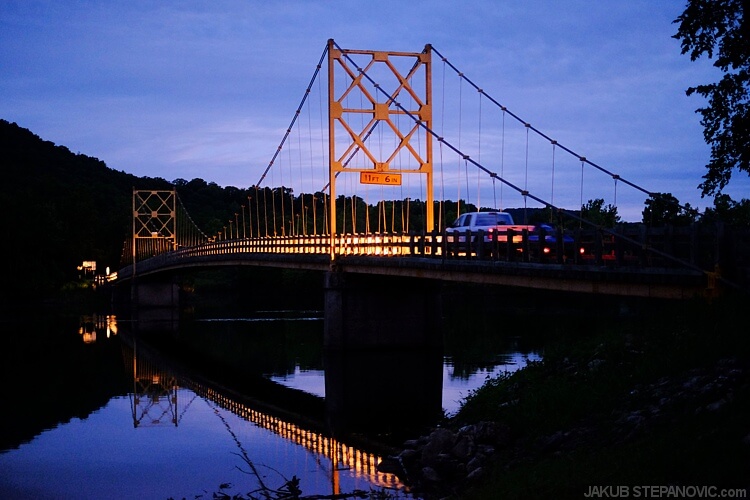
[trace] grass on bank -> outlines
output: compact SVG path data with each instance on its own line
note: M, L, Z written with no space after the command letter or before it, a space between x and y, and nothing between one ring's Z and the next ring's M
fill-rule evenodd
M750 338L747 326L745 296L708 303L695 301L664 305L644 315L615 322L598 333L567 334L553 340L542 361L533 363L518 372L488 381L483 387L470 394L454 419L456 424L490 420L507 424L513 439L512 445L499 451L494 467L484 477L482 484L462 497L467 499L581 497L594 485L628 486L632 496L636 485L713 485L719 487L746 487L750 485L750 396L748 385ZM701 411L716 395L707 384L703 390L709 400L686 403L677 396L692 373L705 373L724 363L742 367L741 380L729 389L717 411ZM617 420L624 416L646 414L661 404L660 414L631 437ZM654 387L660 387L661 398L655 396Z

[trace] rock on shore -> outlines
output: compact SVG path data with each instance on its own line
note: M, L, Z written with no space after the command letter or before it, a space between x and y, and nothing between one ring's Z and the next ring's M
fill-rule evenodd
M507 446L510 441L510 433L508 427L495 422L481 422L465 426L456 431L445 428L437 428L428 435L404 443L404 448L399 454L385 458L378 466L379 471L395 474L408 485L414 493L423 494L428 497L441 496L447 493L459 491L482 476L489 461L497 449Z

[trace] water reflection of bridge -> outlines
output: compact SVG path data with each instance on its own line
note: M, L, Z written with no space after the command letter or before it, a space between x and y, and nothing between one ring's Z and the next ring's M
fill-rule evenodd
M333 466L332 471L334 475L341 469L350 469L362 476L366 476L370 483L376 486L387 487L395 487L400 484L399 480L392 474L377 472L377 466L382 457L377 454L360 449L316 431L309 430L271 415L253 409L245 404L238 402L214 389L195 383L189 383L189 388L202 397L214 402L223 408L242 418L283 438L301 446L312 452L330 459ZM334 484L338 483L334 477Z
M377 467L382 457L377 453L353 446L319 431L308 429L298 423L291 422L252 407L246 402L238 401L236 397L205 382L197 382L168 365L159 355L128 334L121 334L125 364L132 369L133 386L132 403L133 426L138 427L145 424L177 426L196 396L184 402L178 398L187 388L199 397L211 402L241 418L282 438L303 447L310 452L330 460L332 493L339 494L339 471L350 470L358 477L367 481L375 487L396 488L402 486L396 475L378 472ZM155 408L158 415L153 418Z

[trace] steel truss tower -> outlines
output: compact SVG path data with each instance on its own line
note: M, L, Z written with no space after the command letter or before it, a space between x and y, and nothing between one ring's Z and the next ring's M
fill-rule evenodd
M340 49L332 40L328 40L329 101L329 165L330 207L331 257L334 258L334 241L336 233L336 178L344 172L358 172L362 184L401 185L401 175L417 173L426 176L426 231L434 229L433 182L432 120L431 48L428 44L421 53L392 52ZM368 147L371 135L378 138L377 148Z

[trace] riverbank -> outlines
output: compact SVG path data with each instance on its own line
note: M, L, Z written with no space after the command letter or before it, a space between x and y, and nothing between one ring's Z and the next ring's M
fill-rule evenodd
M400 469L417 493L427 498L507 499L512 498L579 498L621 492L644 497L687 491L665 487L715 487L715 491L738 488L750 491L750 339L747 332L746 298L735 297L708 304L695 301L667 304L648 314L621 319L604 330L599 328L558 336L545 351L544 359L506 377L493 379L468 396L461 410L433 434L406 443L403 451L383 466Z

